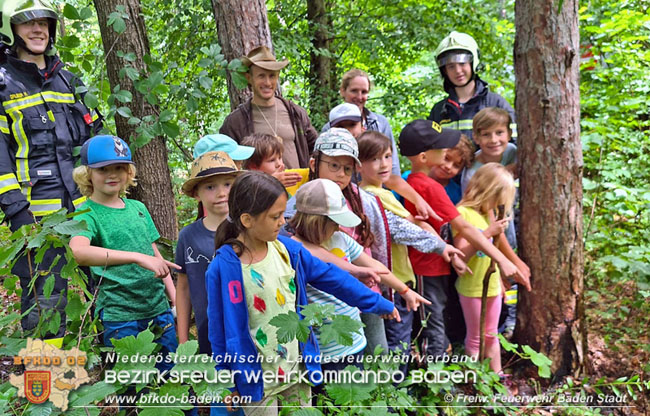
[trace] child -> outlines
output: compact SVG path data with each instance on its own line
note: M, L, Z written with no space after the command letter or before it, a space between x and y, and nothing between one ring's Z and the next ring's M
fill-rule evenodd
M237 175L241 173L232 160L225 152L206 152L193 161L190 178L182 185L183 192L201 203L206 216L182 229L179 234L176 252L176 262L180 267L177 284L177 327L179 343L188 341L191 313L193 309L198 333L199 353L211 355L210 343L208 337L207 298L205 292L205 272L214 255L214 241L216 229L225 219L228 213L228 193Z
M475 228L461 217L456 208L451 202L440 184L427 176L433 166L441 164L444 159L445 149L454 147L460 139L460 131L441 128L437 123L425 120L416 120L406 125L400 135L400 151L411 161L412 171L407 180L412 187L423 196L442 218L442 222L429 218L428 223L439 233L442 225L449 222L465 238L496 261L505 276L512 276L522 281L526 278L510 260L498 250ZM431 315L423 334L427 342L427 354L438 356L444 354L450 344L445 333L443 312L445 308L450 277L450 268L443 258L435 254L423 253L409 247L409 257L415 273L418 277L419 287L423 296L433 301L431 306L425 306L425 311ZM406 200L406 208L413 214L415 209L412 203Z
M508 219L495 221L495 212L498 206L503 205L507 213L512 209L515 193L513 177L505 168L497 163L488 163L480 168L469 182L468 187L459 205L458 210L463 219L480 230L485 237L491 239L504 231L508 223ZM467 328L465 343L466 354L477 358L479 351L481 300L483 280L491 261L463 237L452 223L455 244L470 258L468 265L474 274L462 274L456 283ZM485 356L490 359L490 368L501 375L500 343L496 336L501 304L501 289L498 268L489 278L487 297L487 310L485 322Z
M291 371L295 380L300 356L311 376L321 368L316 359L319 351L313 332L305 343L294 340L284 345L279 344L276 336L277 328L268 323L274 316L291 311L300 313L299 305L307 305L306 287L307 283L367 312L385 314L394 312L394 305L368 289L347 273L314 257L300 244L278 234L285 222L283 217L288 196L281 183L271 176L260 172L250 171L238 176L229 194L229 215L217 230L215 241L217 252L206 273L206 286L208 302L209 337L218 369L233 370L235 385L234 395L249 396L253 406L266 406L266 412L278 413L273 394L280 392L286 397L303 392L309 396L309 386L305 384L282 385L278 382ZM263 370L277 374L277 382L266 383L260 379L256 381L248 380L247 375L258 374Z
M77 262L84 266L91 266L92 276L99 281L99 293L97 299L97 310L104 327L104 345L110 347L113 339L120 339L130 335L136 335L152 324L162 329L162 335L156 341L162 348L163 355L176 351L177 344L174 320L165 293L165 285L161 278L168 279L173 288L168 268L180 268L176 264L163 260L154 242L160 237L146 208L141 202L124 198L127 188L134 185L135 170L128 145L121 139L114 136L103 135L94 137L83 144L81 151L81 165L74 170L73 177L79 188L88 199L83 207L91 211L79 215L76 219L85 221L88 229L71 238L70 247ZM161 370L169 370L174 364L164 362L156 366Z
M428 119L439 123L443 126L459 130L465 134L471 139L476 140L472 135L471 119L482 109L486 107L495 107L504 108L511 116L511 120L515 119L515 112L505 99L496 93L489 91L488 84L479 77L480 67L478 46L474 38L467 34L453 31L442 40L434 52L439 70L444 82L444 89L449 96L435 104L430 113ZM512 123L513 129L516 129L516 125Z
M474 146L469 138L465 135L461 134L458 144L452 148L446 150L444 161L440 164L434 166L429 173L429 177L435 180L442 185L453 204L458 204L462 197L462 192L460 184L454 179L462 170L470 167L473 161L474 155Z
M481 110L474 117L472 123L473 133L473 137L479 148L475 155L474 160L471 166L463 171L461 181L461 187L464 192L470 179L477 170L486 163L494 162L504 165L516 179L517 178L516 165L517 148L515 144L510 143L512 133L511 126L511 119L509 113L505 110L495 107L489 107Z
M392 156L391 143L389 138L376 131L366 131L358 139L362 178L361 185L364 190L378 197L385 209L400 218L405 222L415 223L432 234L427 235L420 230L415 233L416 239L427 240L435 239L436 245L431 249L423 249L422 245L416 245L422 252L436 252L448 260L453 259L457 266L464 270L465 264L453 254L461 254L459 250L450 245L446 245L439 238L429 224L418 221L398 202L393 193L383 188L383 183L389 178ZM394 300L403 322L385 322L388 344L393 351L399 348L405 343L410 345L411 339L411 332L412 312L403 307L398 292ZM408 255L407 245L415 244L403 244L403 240L399 239L391 239L391 269L397 278L410 286L415 287L415 276ZM389 223L389 233L391 227Z
M343 103L334 107L329 114L329 126L334 127L343 128L347 130L357 139L364 131L362 124L362 117L360 109L357 105L349 103Z
M360 218L349 210L340 188L333 181L326 179L316 179L309 182L300 189L296 195L296 214L290 221L290 225L295 231L294 239L323 247L331 253L344 260L362 267L369 267L382 268L380 264L370 256L363 252L363 248L347 234L339 230L339 226L354 227L360 223ZM346 315L360 322L359 311L347 305L343 302L308 285L307 292L309 303L329 303L335 305L337 315ZM409 286L399 280L391 273L387 271L382 277L382 281L394 288L396 292L401 293L405 302L406 310L416 310L421 303L430 303L414 292L410 290ZM320 344L323 357L340 357L360 354L366 345L366 338L360 333L354 335L354 342L352 346L345 347L332 342L326 345ZM330 366L322 365L324 369L343 369L345 365L339 366Z
M196 159L204 153L211 151L221 151L226 152L235 163L238 169L241 169L243 161L247 160L255 152L253 147L239 145L237 142L228 136L223 134L210 134L202 137L194 146L193 155L194 159Z
M356 141L346 130L334 128L319 136L315 144L313 156L310 162L310 178L315 179L321 178L331 180L339 186L351 210L362 220L357 227L340 227L364 248L365 253L376 259L386 267L391 270L392 255L390 242L394 241L406 245L414 245L423 251L445 250L444 243L432 235L406 220L385 209L379 198L357 187L351 180L357 176L357 167L361 165L358 159L358 146ZM367 352L372 353L378 344L383 350L394 349L401 345L388 345L383 320L373 314L362 314L361 319L366 326L364 330L368 343ZM311 253L344 269L337 258L325 258L313 251ZM287 218L294 215L295 197L288 203ZM407 320L410 316L405 306L400 303L397 307L402 309ZM372 287L376 292L380 292L379 287ZM406 320L403 327L410 326Z
M243 163L243 168L247 170L258 170L269 174L275 177L282 183L290 194L295 194L298 188L307 181L308 175L308 169L297 169L285 170L285 166L282 159L284 150L283 143L276 137L269 134L259 133L255 133L242 139L242 144L255 149L252 155Z
M478 112L473 118L473 136L480 149L476 152L473 164L463 171L461 178L461 189L465 190L470 179L479 168L489 162L500 163L517 179L516 161L517 151L516 145L510 142L512 134L510 114L501 108L493 107L487 107ZM512 335L516 321L517 293L518 287L514 283L507 292L506 296L505 318L500 330L509 339ZM516 224L518 217L511 221L501 238L505 237L509 247L502 246L507 251L517 250ZM517 198L515 194L515 207L517 203Z

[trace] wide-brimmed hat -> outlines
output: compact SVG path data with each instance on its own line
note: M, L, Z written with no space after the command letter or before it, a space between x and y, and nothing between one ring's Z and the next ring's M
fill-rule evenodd
M270 49L265 46L260 46L249 52L248 55L240 58L242 62L245 66L250 68L251 65L255 65L264 69L274 71L279 71L288 65L288 60L277 61Z
M320 134L314 145L314 151L320 151L325 154L332 157L341 156L349 156L353 158L358 166L362 166L358 158L358 145L356 140L349 131L343 128L338 128L334 127Z
M337 184L328 179L315 179L304 184L297 192L295 196L296 200L296 210L301 213L327 216L336 223L345 227L356 227L362 220L349 209L346 200Z
M182 192L189 196L194 196L194 189L198 183L211 176L228 174L233 175L239 175L242 171L238 170L234 162L226 152L220 151L214 152L207 152L201 155L196 159L192 163L190 178L182 186Z

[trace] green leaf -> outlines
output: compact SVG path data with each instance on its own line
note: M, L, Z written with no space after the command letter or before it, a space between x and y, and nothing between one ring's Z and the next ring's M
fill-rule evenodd
M13 338L4 336L0 338L0 355L11 356L17 356L21 349L25 348L27 343L27 339Z
M132 101L132 94L130 91L121 89L115 92L114 92L113 96L119 101L124 103L128 103Z
M177 123L172 121L167 122L161 123L162 128L166 135L167 135L172 138L174 138L180 135L180 129Z
M62 316L61 318L61 313L57 310L56 309L53 313L51 320L49 322L49 332L56 334L58 331L60 327Z
M74 220L71 220L64 222L53 227L55 231L61 234L74 236L78 234L87 230L87 226L85 222L82 222Z
M323 412L316 408L299 408L301 409L293 410L291 415L296 416L320 416L324 415Z
M10 246L0 249L0 264L5 265L9 263L24 247L24 243L23 239L16 239Z
M126 23L124 19L120 13L114 12L109 15L109 18L107 24L110 26L112 26L114 31L119 34L123 33L126 29Z
M159 120L162 122L166 122L172 120L174 117L174 113L170 110L164 110L160 113Z
M278 328L277 333L277 338L278 342L283 344L292 341L293 339L297 339L302 342L306 341L309 335L309 328L307 324L301 320L296 312L291 311L284 314L280 314L271 319L269 323Z
M375 383L332 383L325 386L325 388L329 396L332 397L337 405L359 404L359 403L372 397L371 394L377 387ZM349 366L344 371L354 372L359 370L355 367Z
M158 344L153 342L154 336L150 329L141 332L135 337L132 335L119 339L111 339L115 349L115 353L127 357L137 356L142 357L156 357L152 354ZM149 361L133 363L128 362L126 363L119 361L114 366L115 371L127 370L136 371L153 371L155 368L155 361Z
M68 291L68 302L66 306L65 311L67 316L73 319L78 319L85 312L85 308L83 303L79 295L72 291Z
M329 319L335 315L335 306L331 304L321 304L313 303L302 307L300 311L305 321L309 325L315 325L320 326L325 319Z
M200 78L199 76L199 83L204 89L209 90L211 89L213 84L213 80L209 77L205 76L201 76Z
M353 341L352 333L359 332L362 326L361 322L354 320L348 316L342 315L337 315L332 318L331 323L323 325L320 329L320 342L325 345L333 341L340 345L351 346Z
M48 277L45 282L43 288L43 294L47 300L50 298L54 287L55 279L54 275L53 274L49 276Z
M130 108L125 106L123 106L118 108L117 108L116 112L121 116L129 119L132 117L132 113Z
M63 12L64 17L65 17L72 20L78 20L82 19L76 8L70 4L66 3L64 7Z
M91 8L89 7L85 7L81 9L79 13L80 15L80 19L82 20L86 20L93 16L93 12Z
M91 92L87 92L84 97L84 101L85 105L89 108L95 108L99 105L99 101L97 97L92 93Z
M540 377L546 378L550 378L551 373L550 370L550 366L552 363L552 361L542 353L535 351L531 347L527 345L523 345L522 348L524 353L529 355L531 360L538 368L538 373Z
M237 88L242 89L246 88L248 85L248 81L244 75L238 72L233 72L232 71L231 76L233 82Z

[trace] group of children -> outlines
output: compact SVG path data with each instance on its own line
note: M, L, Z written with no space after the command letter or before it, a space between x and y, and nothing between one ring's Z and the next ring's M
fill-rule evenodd
M269 414L277 414L277 395L309 397L310 385L281 383L287 373L306 369L312 376L321 366L330 369L343 369L338 359L374 351L376 346L410 354L414 323L423 321L418 343L421 354L440 356L451 352L445 324L445 310L455 270L459 276L455 283L466 326L465 353L477 357L480 334L479 323L483 278L492 260L499 266L488 280L485 355L494 371L502 374L497 328L504 289L500 276L512 278L530 290L528 267L518 258L504 234L511 218L496 219L499 206L511 213L516 193L508 113L487 107L475 116L474 137L481 151L474 155L472 142L458 131L441 128L435 121L417 120L405 126L399 137L399 152L410 160L413 169L405 181L392 171L393 145L382 133L362 130L358 107L345 103L331 111L330 129L319 135L307 169L285 170L282 160L282 145L275 136L252 134L240 145L224 135L207 135L196 144L189 178L181 190L199 202L197 220L180 231L174 264L163 259L154 242L160 238L144 205L124 197L128 187L134 184L135 170L127 143L114 136L95 136L82 147L82 166L75 169L74 180L89 199L78 218L89 226L69 244L79 264L88 265L100 284L97 306L104 328L104 343L143 331L152 322L162 328L162 352L170 352L190 338L191 311L195 317L200 353L254 358L239 361L217 360L217 369L237 370L232 396L243 395ZM318 328L312 328L307 342L280 343L272 318L291 310L301 315L301 306L309 303L332 304L336 313L364 323L363 330L353 335L351 345L321 342ZM275 383L246 382L246 372L267 371L277 375ZM446 243L440 236L446 223L452 227ZM175 302L177 314L175 323L167 298ZM175 289L170 276L171 269L179 274ZM405 198L403 206L391 190ZM227 410L217 406L214 415ZM462 170L462 182L456 180Z

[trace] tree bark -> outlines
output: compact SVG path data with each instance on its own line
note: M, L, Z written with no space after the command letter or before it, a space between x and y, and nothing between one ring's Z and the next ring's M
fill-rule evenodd
M131 109L133 116L142 119L147 116L157 116L158 109L147 102L142 94L135 89L133 81L128 77L119 78L119 70L128 65L133 66L142 74L148 73L143 57L150 54L149 43L139 0L94 0L100 27L109 81L112 91L119 83L120 89L130 91L133 97L131 102L126 104ZM131 196L143 202L147 207L160 234L167 239L177 239L176 207L172 187L166 145L163 137L154 137L149 143L133 152L133 158L138 170L136 188L132 191ZM109 15L115 11L117 5L124 5L127 16L126 29L121 35L107 24ZM128 119L116 114L115 119L118 136L130 143L136 138L136 125L128 125ZM117 56L118 51L135 54L136 59L132 62L128 62Z
M336 101L337 90L335 85L336 81L333 77L335 76L335 61L330 57L321 52L326 51L332 54L331 45L332 34L334 30L332 26L331 17L328 12L332 7L332 3L324 0L307 0L307 18L309 22L310 30L313 34L312 41L312 49L310 53L310 71L307 78L310 80L310 114L323 116L328 115L333 103Z
M583 282L582 172L583 166L580 133L578 0L565 0L558 14L558 2L551 0L522 0L515 3L516 28L515 48L516 104L519 138L518 145L521 203L521 252L532 273L532 293L519 289L518 318L516 339L546 354L553 362L551 369L557 377L575 372L582 363L584 347L581 309Z
M270 30L268 22L266 5L264 0L212 0L213 11L217 25L218 40L222 48L222 52L228 61L247 55L251 50L259 46L266 46L273 50ZM226 75L231 107L233 110L241 103L245 101L252 95L249 88L240 90L234 84L229 73Z

